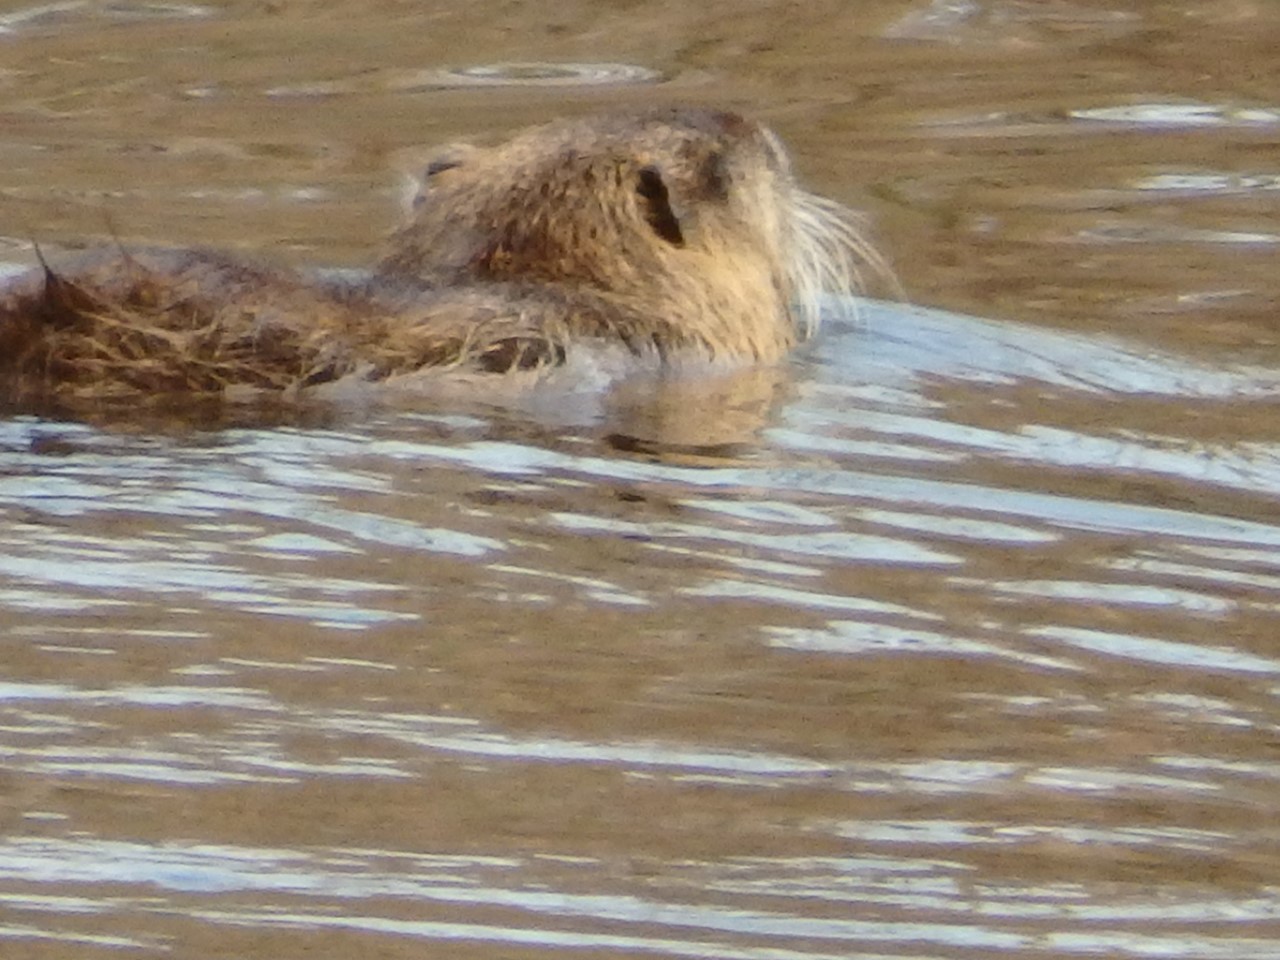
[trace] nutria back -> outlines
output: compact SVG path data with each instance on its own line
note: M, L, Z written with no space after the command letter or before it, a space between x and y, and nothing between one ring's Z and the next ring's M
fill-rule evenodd
M874 258L849 210L800 189L779 140L769 129L732 113L703 109L674 109L558 121L528 129L493 147L451 147L424 169L406 217L365 280L338 281L207 250L101 250L52 262L0 287L0 376L7 395L118 395L175 391L217 393L236 386L285 391L352 376L375 381L439 368L498 373L556 365L577 341L601 337L660 359L684 353L749 362L774 360L816 327L820 292L852 290L859 262Z

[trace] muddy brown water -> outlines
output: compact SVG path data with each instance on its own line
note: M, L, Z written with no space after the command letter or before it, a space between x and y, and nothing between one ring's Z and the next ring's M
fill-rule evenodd
M354 957L1075 958L1266 958L1280 957L1280 9L1266 0L1176 2L436 3L12 3L0 4L0 258L32 263L31 243L140 242L227 245L312 265L361 265L390 223L399 188L391 170L424 146L590 109L674 101L738 106L778 127L809 184L871 212L912 304L865 302L857 320L838 318L784 370L648 384L522 403L344 401L321 408L222 421L164 409L85 424L11 410L0 422L0 957ZM628 65L657 73L653 83L553 84L526 67L506 86L476 68L515 62Z

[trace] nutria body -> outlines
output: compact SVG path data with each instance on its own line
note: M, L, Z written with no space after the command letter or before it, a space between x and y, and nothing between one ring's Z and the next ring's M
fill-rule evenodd
M859 262L874 259L848 210L799 189L779 140L768 129L732 113L689 109L560 121L526 130L494 148L451 148L427 166L406 217L368 277L357 281L329 279L207 250L102 250L54 260L0 287L0 393L9 397L122 396L171 391L217 393L234 386L286 391L350 377L381 381L432 368L498 373L557 365L576 341L600 337L661 359L685 352L749 362L775 360L815 328L820 291L850 292Z

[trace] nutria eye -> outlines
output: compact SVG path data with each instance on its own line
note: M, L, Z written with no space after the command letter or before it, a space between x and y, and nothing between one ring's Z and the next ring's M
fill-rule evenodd
M461 161L457 159L445 157L447 158L440 158L430 161L425 169L425 176L429 178L451 169L455 169L461 165Z
M722 154L712 153L705 158L702 164L700 181L703 188L703 195L705 199L722 203L728 199L730 182L726 159Z
M645 219L659 237L674 246L680 247L684 246L684 238L679 221L671 207L669 193L660 173L652 166L642 168L639 172L637 184L637 194L641 199Z

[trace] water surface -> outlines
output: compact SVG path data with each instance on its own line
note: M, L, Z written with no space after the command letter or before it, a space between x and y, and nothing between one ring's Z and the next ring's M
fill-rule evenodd
M30 264L33 243L215 243L318 266L367 264L400 191L394 171L428 146L568 113L670 101L735 105L778 127L811 186L868 211L914 305L866 300L779 371L750 371L508 403L364 398L220 418L163 408L78 422L11 410L0 422L0 953L7 957L681 957L786 960L826 958L1266 958L1280 955L1280 440L1277 281L1280 11L1265 2L902 2L722 5L413 3L171 4L119 1L0 8L0 256Z

